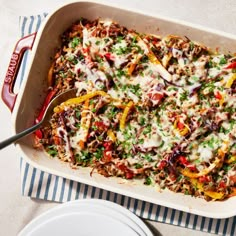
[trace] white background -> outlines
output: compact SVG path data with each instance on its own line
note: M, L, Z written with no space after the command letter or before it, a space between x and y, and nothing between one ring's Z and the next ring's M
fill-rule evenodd
M28 198L21 196L20 184L19 157L13 145L12 145L0 151L0 235L15 235L32 219L41 213L58 204ZM174 18L216 29L227 32L236 34L236 0L168 0L116 0L107 0L104 2L114 2L122 6L126 6L141 9L152 14L156 14ZM70 2L66 0L41 0L37 1L23 0L0 0L0 27L1 31L0 38L0 86L4 79L10 57L16 42L19 38L19 15L29 16L44 12L51 12L58 4ZM159 223L151 223L162 235L175 235L179 236L196 235L211 235L209 234ZM0 141L10 136L12 132L11 115L9 111L0 100Z

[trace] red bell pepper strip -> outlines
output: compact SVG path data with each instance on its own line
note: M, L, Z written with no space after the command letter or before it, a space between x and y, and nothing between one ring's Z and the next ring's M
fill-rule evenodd
M98 130L102 131L106 131L108 128L108 127L104 122L100 121L96 121L95 123L94 121L94 125Z
M134 174L132 170L131 170L126 166L124 164L118 163L117 166L120 170L124 172L126 180L127 179L132 179L134 176Z
M115 58L111 53L108 53L104 54L104 56L107 60L114 61L115 59Z
M49 92L40 111L38 116L35 121L36 124L40 121L42 120L43 116L48 105L56 94L58 90L59 89L55 88ZM41 130L36 130L38 131L35 131L36 136L40 139L42 139L43 136Z
M222 95L221 94L219 91L217 91L214 96L216 97L214 98L221 100L222 99Z
M195 166L195 165L189 163L189 162L186 157L182 156L179 156L179 160L181 164L188 168L192 171L196 171L197 170Z
M183 123L179 121L177 122L177 126L179 130L183 130L185 127L184 123Z
M158 165L158 167L161 171L162 170L166 167L167 167L167 161L165 160L161 160Z
M104 148L102 161L109 162L111 161L112 157L112 145L113 145L111 141L105 141L103 144L103 146Z
M225 67L225 69L235 69L236 67L236 62L232 62L232 63Z
M203 175L205 176L200 176L198 179L200 183L209 183L211 180L212 182L212 180L210 176Z

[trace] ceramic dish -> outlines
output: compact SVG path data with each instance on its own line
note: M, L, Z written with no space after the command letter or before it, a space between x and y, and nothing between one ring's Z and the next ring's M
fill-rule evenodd
M90 1L80 1L61 6L48 16L37 34L36 33L28 36L19 41L14 51L3 87L2 94L2 98L12 112L14 131L16 133L32 125L39 109L40 109L45 98L47 89L47 74L51 64L51 58L55 53L55 49L60 43L60 35L74 22L81 17L91 19L102 18L116 21L128 28L132 28L140 32L144 32L162 35L172 34L189 37L194 41L200 42L214 49L217 48L223 52L227 52L235 50L236 40L235 36L193 25L187 23L161 17L156 15L152 16L145 12L138 12L131 9L122 9L116 6L106 5ZM68 164L62 162L56 159L50 158L43 152L33 148L34 137L31 135L21 140L16 146L24 159L34 167L50 173L83 183L142 200L191 213L214 218L225 218L235 215L236 209L232 207L236 204L236 196L225 201L207 202L204 200L181 194L174 193L166 190L160 191L149 186L144 186L141 182L126 180L119 178L107 178L94 173L91 178L89 168L80 168L76 170L71 169ZM14 82L23 53L27 48L32 48L31 55L31 62L18 95L13 93Z

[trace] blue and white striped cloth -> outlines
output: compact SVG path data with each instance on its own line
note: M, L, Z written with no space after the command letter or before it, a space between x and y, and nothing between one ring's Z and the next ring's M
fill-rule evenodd
M225 219L215 219L203 217L153 204L128 197L83 184L47 173L41 171L31 166L21 158L20 167L21 173L22 195L51 201L64 202L77 199L92 198L105 199L119 204L125 207L139 216L146 219L153 220L174 225L211 233L214 233L218 235L236 235L236 216ZM20 17L20 24L21 38L23 36L37 31L47 14L27 17ZM23 58L22 67L21 65L19 85L24 78L24 74L27 63L27 52Z

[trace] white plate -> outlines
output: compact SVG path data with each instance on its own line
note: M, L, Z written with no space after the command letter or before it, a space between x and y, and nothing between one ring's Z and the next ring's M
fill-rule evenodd
M40 236L55 235L60 236L64 235L77 236L88 236L92 235L101 236L118 236L122 235L133 236L153 236L152 232L148 228L144 222L139 218L128 210L117 204L103 200L93 199L88 199L86 200L78 200L65 203L50 210L31 221L19 234L19 236Z

